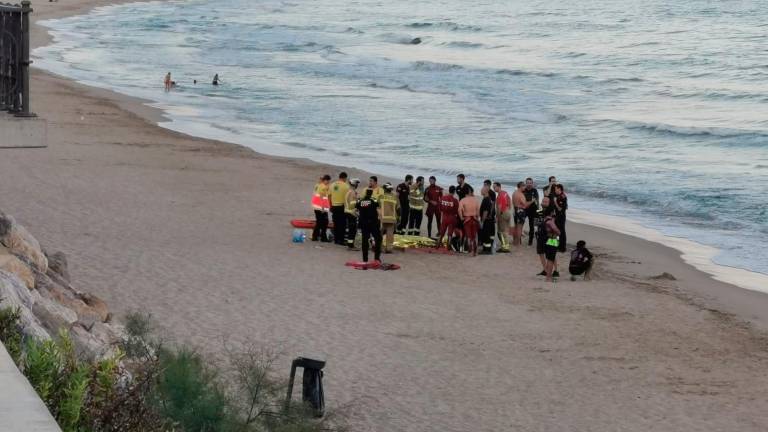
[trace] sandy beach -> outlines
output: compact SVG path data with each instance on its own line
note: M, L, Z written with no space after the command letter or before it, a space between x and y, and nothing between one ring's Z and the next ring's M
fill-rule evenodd
M269 157L235 145L194 138L155 126L161 114L132 98L81 85L34 69L32 77L32 109L49 123L49 149L1 151L0 207L35 232L42 244L67 253L73 278L85 290L99 295L119 314L134 310L150 311L169 334L215 354L223 337L235 343L250 340L284 344L287 362L300 354L326 357L326 403L331 407L348 406L352 431L768 431L768 295L721 283L683 262L679 252L651 242L588 225L569 224L569 240L585 239L599 258L592 282L562 280L554 286L536 278L538 258L527 245L508 254L474 258L398 252L390 259L404 267L397 272L355 271L342 264L358 255L328 244L291 244L290 218L310 217L309 196L316 177L327 172L334 176L339 169L308 161ZM34 4L36 20L82 13L104 1L70 0L66 2ZM33 46L49 42L43 28L34 26ZM677 280L655 277L667 271ZM367 174L350 168L353 177Z

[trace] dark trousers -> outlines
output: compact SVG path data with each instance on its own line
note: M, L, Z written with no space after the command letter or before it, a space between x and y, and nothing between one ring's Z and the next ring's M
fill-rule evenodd
M334 225L333 231L334 235L334 243L341 245L345 244L346 226L346 214L344 210L344 206L343 205L339 206L332 206L331 209L332 218Z
M346 213L346 227L347 231L346 236L346 243L348 247L353 248L355 239L357 232L357 217L352 214Z
M410 209L408 225L408 235L419 235L423 217L423 209Z
M314 229L313 229L311 241L315 241L320 240L327 241L328 214L327 212L322 211L318 210L314 210L316 220Z
M432 238L432 224L433 218L436 222L436 231L438 234L441 226L441 215L439 211L434 211L432 212L428 210L427 213L428 224L427 227L428 237Z
M364 263L368 261L369 241L372 237L374 241L374 259L380 261L382 236L380 228L378 224L373 226L361 225L362 239L362 255Z
M400 219L397 228L397 233L401 234L405 234L408 227L410 208L409 203L400 201Z
M492 252L493 240L495 233L495 219L488 219L483 222L480 233L479 237L483 248L483 252Z
M533 244L535 233L535 220L537 216L536 205L531 205L528 210L526 214L527 214L529 229L528 244L529 246Z
M559 248L558 246L560 252L566 252L566 244L567 240L565 227L566 221L565 215L555 217L555 223L560 231L559 242Z

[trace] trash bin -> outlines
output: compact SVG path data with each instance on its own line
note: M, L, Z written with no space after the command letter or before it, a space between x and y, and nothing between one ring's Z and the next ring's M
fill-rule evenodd
M303 368L302 389L302 400L311 406L316 417L322 417L324 414L324 397L322 381L323 375L323 369L326 363L325 361L306 358L302 357L298 357L292 363L289 383L286 400L286 409L290 406L296 371L299 367Z

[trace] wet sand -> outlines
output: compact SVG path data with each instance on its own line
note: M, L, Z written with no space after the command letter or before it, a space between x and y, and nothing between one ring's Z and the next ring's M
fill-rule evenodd
M291 244L290 218L310 217L309 198L316 176L340 170L308 161L268 157L238 146L189 137L154 126L160 114L130 98L80 85L36 70L33 75L32 109L49 121L50 148L43 150L5 150L0 156L0 208L20 219L49 249L67 252L73 278L81 288L103 297L117 314L137 309L151 312L171 335L215 354L223 337L235 343L251 339L284 344L287 357L283 365L287 377L289 358L303 354L327 357L326 398L330 406L348 405L353 431L616 431L687 431L714 430L763 431L768 429L768 337L768 296L716 281L683 262L678 251L601 228L569 224L569 239L585 238L599 258L592 282L562 280L553 285L533 276L541 269L532 249L524 246L507 255L477 257L399 253L386 258L403 266L397 272L357 271L342 266L359 255L334 246L314 243ZM37 19L81 13L102 1L74 0L34 5ZM36 26L33 42L47 43L43 30ZM652 278L664 272L672 273L677 280ZM367 174L350 168L353 177Z

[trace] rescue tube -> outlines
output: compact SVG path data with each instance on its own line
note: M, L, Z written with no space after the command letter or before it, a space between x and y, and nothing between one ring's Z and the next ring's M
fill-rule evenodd
M368 262L356 261L348 261L345 265L359 270L378 269L386 271L391 270L399 270L401 267L397 264L386 263L382 263L377 261Z
M315 225L315 220L309 219L294 219L290 221L292 226L296 228L309 229L314 229ZM333 223L329 222L328 228L333 228Z

